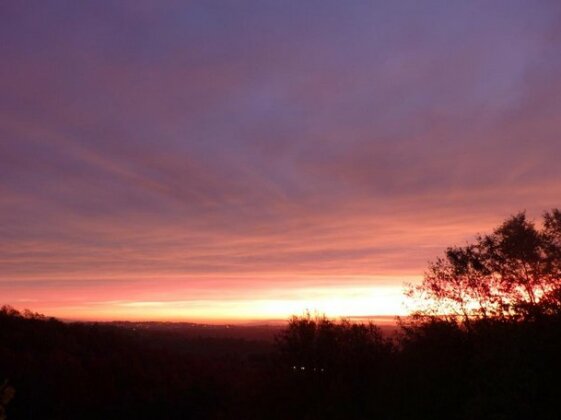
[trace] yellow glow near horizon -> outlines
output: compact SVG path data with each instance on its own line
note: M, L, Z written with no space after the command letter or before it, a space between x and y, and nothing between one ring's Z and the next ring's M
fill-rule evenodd
M288 293L280 293L278 298L273 295L229 299L165 300L133 300L93 301L61 308L43 308L46 314L65 318L89 320L156 320L206 322L234 322L284 320L293 315L300 315L307 311L314 312L335 318L342 317L361 317L406 315L402 286L375 286L369 287L359 286L357 287L342 287L308 288L293 290Z

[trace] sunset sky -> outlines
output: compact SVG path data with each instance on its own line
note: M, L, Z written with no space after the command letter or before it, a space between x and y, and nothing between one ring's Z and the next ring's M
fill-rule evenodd
M402 284L420 280L429 261L440 255L446 246L462 244L522 209L536 220L544 210L561 206L561 1L332 1L328 0L182 1L4 1L0 5L0 303L70 319L156 319L210 321L278 320L310 308L334 316L391 315L405 313Z

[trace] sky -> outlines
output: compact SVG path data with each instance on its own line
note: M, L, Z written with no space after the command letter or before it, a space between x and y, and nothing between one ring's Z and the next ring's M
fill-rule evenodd
M524 209L533 220L561 202L561 2L533 0L483 1L372 1L292 0L151 1L139 0L81 2L3 0L0 9L0 303L70 319L134 319L219 321L283 319L308 309L332 316L396 315L408 312L402 292L404 283L420 281L426 268L447 246L460 245L500 224L507 217Z

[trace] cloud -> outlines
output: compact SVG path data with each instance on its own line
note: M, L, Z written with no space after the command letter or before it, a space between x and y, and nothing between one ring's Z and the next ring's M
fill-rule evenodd
M147 2L80 5L50 1L31 8L19 2L7 2L1 15L0 141L0 289L15 300L41 298L57 303L56 291L81 302L80 293L99 293L106 301L123 300L121 294L140 290L139 302L155 302L158 292L214 287L213 300L253 288L280 290L338 284L353 288L391 276L396 286L407 276L420 276L428 262L445 248L489 229L514 212L525 209L534 217L559 203L561 179L559 129L561 109L560 6L554 2L436 2L350 3L330 2L260 2L237 3L172 2L156 6Z

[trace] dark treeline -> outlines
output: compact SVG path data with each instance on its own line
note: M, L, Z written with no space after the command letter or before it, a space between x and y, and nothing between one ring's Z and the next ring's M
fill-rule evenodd
M245 403L239 390L246 389L271 352L271 342L229 338L197 337L187 336L178 331L156 330L139 330L100 323L66 323L27 311L22 313L5 306L0 311L0 385L5 377L16 396L7 404L8 419L35 419L169 418L219 418L244 409L236 405Z
M396 337L383 337L375 326L355 325L345 322L335 323L323 318L294 318L279 340L280 367L268 393L274 400L278 394L283 396L282 404L273 407L279 418L392 419L561 419L560 397L561 393L561 316L547 316L539 319L521 321L488 319L477 320L468 327L459 322L437 318L418 320L401 326L401 332Z
M384 336L376 326L306 316L293 318L274 344L230 338L186 338L180 333L141 332L104 324L69 324L30 313L22 314L5 306L0 313L0 377L9 381L0 393L15 389L15 395L6 404L7 419L104 419L108 418L277 419L496 419L559 418L561 389L561 316L549 316L534 320L478 320L467 329L461 323L436 319L403 326L397 336Z

